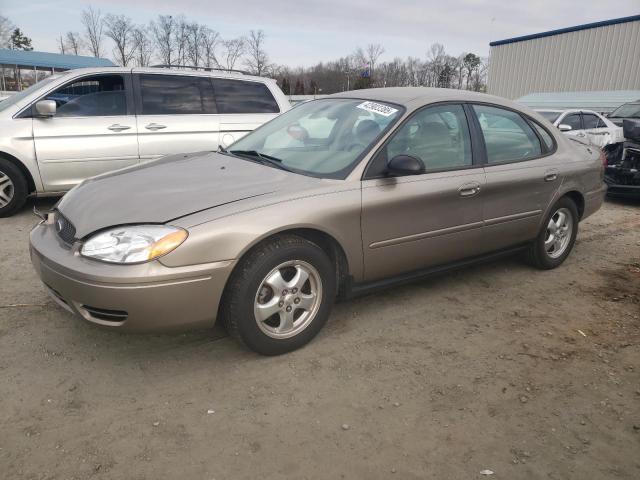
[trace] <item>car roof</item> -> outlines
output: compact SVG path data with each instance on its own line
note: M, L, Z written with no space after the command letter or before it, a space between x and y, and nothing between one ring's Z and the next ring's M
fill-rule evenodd
M432 103L440 101L472 101L514 105L511 101L498 97L482 93L463 90L426 87L389 87L385 88L376 88L356 90L342 92L330 95L332 97L353 98L394 103L405 106L415 106L416 103ZM522 109L523 107L519 105L517 106Z
M245 74L237 71L215 70L210 71L182 68L148 67L121 67L116 66L112 67L100 67L75 69L63 72L64 73L86 74L99 73L143 73L173 75L200 76L206 76L220 78L230 78L244 80L266 82L275 82L275 80L267 77L262 77Z

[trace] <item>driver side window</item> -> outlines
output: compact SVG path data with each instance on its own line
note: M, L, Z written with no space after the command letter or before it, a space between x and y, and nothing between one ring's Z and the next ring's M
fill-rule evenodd
M398 155L409 155L420 159L424 163L426 171L440 170L458 167L464 167L472 165L471 143L469 130L465 113L461 105L446 104L423 109L410 118L395 134L386 147L386 153L387 161Z
M120 116L127 115L127 107L124 82L122 75L100 75L93 77L84 77L62 87L46 96L46 100L55 100L57 107L56 117L81 117L104 116Z

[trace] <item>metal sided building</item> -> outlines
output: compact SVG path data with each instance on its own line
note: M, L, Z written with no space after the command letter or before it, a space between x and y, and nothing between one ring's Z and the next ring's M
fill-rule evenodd
M640 90L640 15L632 16L491 42L489 64L488 93L512 99L535 92L565 92L631 90Z

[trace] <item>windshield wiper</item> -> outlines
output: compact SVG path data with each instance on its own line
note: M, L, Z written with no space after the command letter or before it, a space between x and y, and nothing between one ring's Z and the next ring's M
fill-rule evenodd
M280 169L291 172L291 170L283 165L281 159L259 152L255 150L231 150L227 153L235 154L234 155L250 157L259 159L262 163L266 163Z

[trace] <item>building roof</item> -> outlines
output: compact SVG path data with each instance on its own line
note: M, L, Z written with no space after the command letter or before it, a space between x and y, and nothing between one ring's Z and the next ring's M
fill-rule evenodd
M71 69L87 67L113 66L114 64L108 59L90 57L86 56L66 55L45 52L14 50L0 49L0 65L15 65L27 67L40 67L62 69Z
M636 15L586 24L554 30L522 36L496 41L490 42L490 47L524 41L578 31L590 29L612 25L636 21L640 21L640 15Z
M557 109L563 110L570 109L588 109L603 113L608 113L623 104L636 101L640 99L640 90L621 90L619 91L596 91L574 92L557 92L535 93L530 94L520 97L515 101L531 108L538 109L552 110Z

